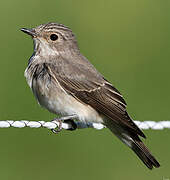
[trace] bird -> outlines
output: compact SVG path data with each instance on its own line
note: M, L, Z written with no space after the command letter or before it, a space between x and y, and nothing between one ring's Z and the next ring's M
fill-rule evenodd
M34 28L23 28L20 30L32 37L34 46L34 51L28 62L28 65L25 71L25 75L27 82L31 89L39 104L50 112L62 117L57 119L61 124L64 120L72 123L74 130L76 128L74 120L87 123L90 122L101 123L106 126L109 130L125 144L132 149L145 165L150 169L160 167L159 163L144 144L141 139L146 137L136 124L133 121L126 109L127 105L121 93L90 63L86 57L81 54L76 38L72 30L68 27L62 24L53 22L48 22L50 23L42 24ZM60 127L58 131L62 130L60 125Z

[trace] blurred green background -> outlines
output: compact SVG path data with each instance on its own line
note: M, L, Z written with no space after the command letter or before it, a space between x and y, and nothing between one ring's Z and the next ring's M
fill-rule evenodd
M3 120L11 119L16 120L26 119L31 120L42 120L49 121L55 116L42 108L38 105L29 88L23 75L27 62L33 51L32 39L18 30L23 27L34 27L43 23L54 21L62 23L70 27L76 34L81 51L95 66L98 70L122 92L128 104L128 111L135 120L170 120L170 95L169 97L170 85L169 80L170 72L169 68L170 64L170 1L154 0L144 0L140 1L132 0L109 0L105 1L95 0L88 0L84 1L72 0L67 1L59 0L38 1L32 0L27 1L19 0L0 0L0 20L1 24L0 29L0 80L1 84L0 93L0 119ZM170 130L164 130L160 131L148 130L144 131L148 138L145 142L163 166L150 172L133 153L110 133L107 129L99 131L92 129L77 130L73 132L63 131L57 135L52 134L48 129L19 129L11 128L7 129L0 129L0 179L7 180L28 180L39 179L43 180L54 179L73 179L90 180L95 179L99 180L108 179L136 179L141 180L145 179L154 180L170 179Z

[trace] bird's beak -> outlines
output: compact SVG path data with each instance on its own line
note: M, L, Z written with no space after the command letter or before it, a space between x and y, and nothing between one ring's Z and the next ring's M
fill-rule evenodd
M22 28L21 31L33 37L33 38L37 36L37 35L34 29L32 29Z

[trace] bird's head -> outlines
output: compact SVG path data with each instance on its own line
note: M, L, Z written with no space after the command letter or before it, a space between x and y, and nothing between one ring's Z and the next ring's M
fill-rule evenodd
M35 53L37 53L42 56L46 56L50 55L51 56L59 54L60 55L63 53L67 53L79 51L77 44L76 38L71 29L61 24L55 23L46 23L48 24L43 24L35 28L30 29L24 28L23 28L20 30L29 35L33 38L34 42L34 49Z

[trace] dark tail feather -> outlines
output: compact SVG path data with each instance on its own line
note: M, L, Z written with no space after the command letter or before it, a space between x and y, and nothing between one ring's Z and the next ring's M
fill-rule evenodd
M140 139L138 140L134 140L133 144L132 142L132 147L131 147L132 149L143 162L149 169L153 169L151 168L155 167L157 168L160 167L160 165L157 160L153 157L148 149Z
M150 169L152 169L154 167L158 168L160 165L157 160L153 157L148 149L140 139L138 135L133 132L126 130L122 127L121 127L116 124L112 122L114 121L107 121L109 120L105 121L105 125L116 135L119 139L133 150L146 166Z

